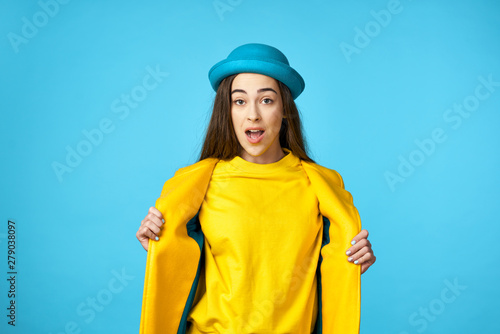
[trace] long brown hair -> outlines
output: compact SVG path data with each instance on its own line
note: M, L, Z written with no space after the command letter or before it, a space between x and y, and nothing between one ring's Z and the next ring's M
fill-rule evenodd
M199 160L207 158L217 158L223 160L228 160L237 156L241 148L235 133L231 115L231 89L232 83L237 74L234 74L223 79L218 88L214 101L212 115L207 130L203 146ZM277 79L284 110L284 117L282 121L279 138L281 147L288 149L296 156L303 160L310 162L314 162L307 154L306 144L302 134L302 124L300 120L299 112L288 87Z

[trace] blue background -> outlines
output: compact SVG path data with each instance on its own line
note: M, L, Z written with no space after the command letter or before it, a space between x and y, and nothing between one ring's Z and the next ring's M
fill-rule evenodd
M282 50L306 82L306 90L296 101L301 111L312 156L318 163L340 171L361 215L363 227L369 230L377 262L362 278L362 333L499 333L499 268L496 257L499 224L500 18L500 5L496 0L466 1L238 1L72 1L54 6L54 0L10 1L0 3L1 167L0 207L1 333L137 333L139 326L146 253L134 237L140 222L159 195L163 184L178 168L196 162L214 95L207 78L208 69L239 45L254 42L270 44ZM17 227L17 327L7 326L7 219L15 220ZM53 164L67 165L67 148L87 153L58 177ZM95 137L90 147L83 131L97 130L103 121L108 133ZM466 103L472 111L465 117L449 109ZM133 109L119 99L133 93L138 99ZM163 72L156 82L148 77L148 69ZM156 83L154 90L141 88L146 77L150 86ZM487 87L480 81L489 79L497 83ZM427 144L420 149L415 141ZM89 305L97 299L95 310Z

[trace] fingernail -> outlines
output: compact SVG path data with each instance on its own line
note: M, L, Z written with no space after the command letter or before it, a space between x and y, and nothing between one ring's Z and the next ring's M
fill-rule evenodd
M355 259L354 264L358 264L358 260L356 260Z
M351 245L355 245L356 241L357 240L352 240L351 243Z
M350 258L349 256L348 261L351 262L353 258L351 256Z
M159 237L157 235L155 239L157 242L159 239Z
M166 222L164 221L166 220L162 219L163 224Z
M346 255L350 255L351 253L351 251L349 249L346 253Z

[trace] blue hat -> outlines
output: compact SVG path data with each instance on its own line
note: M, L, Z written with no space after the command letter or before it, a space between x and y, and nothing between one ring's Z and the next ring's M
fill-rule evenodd
M214 90L217 91L219 85L222 80L228 76L240 73L256 73L266 75L280 81L289 88L294 100L301 94L305 87L305 82L298 72L291 67L285 55L277 49L271 46L263 44L252 43L240 46L233 50L226 59L219 62L212 67L209 72L209 80Z

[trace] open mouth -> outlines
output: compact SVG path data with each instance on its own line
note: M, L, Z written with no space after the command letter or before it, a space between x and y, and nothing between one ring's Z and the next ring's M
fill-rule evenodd
M264 131L262 130L248 130L245 132L247 136L251 139L255 140L259 138L263 135Z

